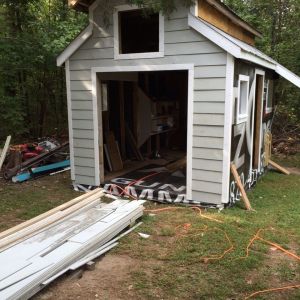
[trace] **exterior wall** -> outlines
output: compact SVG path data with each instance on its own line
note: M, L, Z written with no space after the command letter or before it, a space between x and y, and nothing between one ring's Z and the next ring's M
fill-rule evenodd
M253 115L255 110L256 84L256 70L260 70L265 73L264 78L268 79L272 79L273 74L270 72L238 60L235 61L234 88L236 91L238 87L238 81L239 75L245 75L250 77L249 92L248 117L246 121L236 125L235 118L234 118L232 128L232 136L231 159L235 164L242 181L246 189L248 189L255 185L259 176L263 174L265 170L264 163L264 137L266 132L271 130L271 121L274 114L271 113L267 115L264 109L265 103L263 103L262 121L261 125L260 136L261 141L259 150L260 156L260 164L258 169L253 169L252 165L254 141L253 133L254 120ZM240 193L233 178L231 176L230 185L230 202L233 203L240 200ZM236 115L236 104L234 110L234 116ZM237 98L237 92L235 96Z
M101 8L96 8L94 15L95 26L92 36L69 59L70 76L71 102L74 154L74 171L75 181L82 184L95 185L95 148L94 139L92 89L91 68L100 67L181 64L194 64L193 115L188 116L193 119L192 190L192 200L205 203L221 204L223 167L223 150L225 99L226 71L227 54L220 48L212 43L195 31L189 28L187 18L189 10L185 8L178 8L169 18L165 17L164 26L164 57L161 58L114 60L114 48L113 25L105 28L101 21Z

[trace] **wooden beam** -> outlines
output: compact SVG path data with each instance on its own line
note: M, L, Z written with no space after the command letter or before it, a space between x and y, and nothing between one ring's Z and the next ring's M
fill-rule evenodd
M235 165L234 163L231 163L230 168L239 189L242 195L242 198L244 203L247 210L252 210L252 208L243 185L241 181Z
M274 168L286 175L290 175L290 172L286 169L282 167L273 161L271 160L269 160L269 165L270 165Z

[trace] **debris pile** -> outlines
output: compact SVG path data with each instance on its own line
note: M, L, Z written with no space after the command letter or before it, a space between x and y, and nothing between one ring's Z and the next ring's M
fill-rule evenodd
M55 172L60 172L69 169L70 165L68 145L68 142L60 144L59 142L53 139L46 139L41 142L15 145L9 145L10 143L11 137L9 136L6 141L0 160L0 170L3 169L3 177L8 180L12 180L14 182L21 182Z
M45 213L8 230L0 233L0 299L28 299L64 273L74 270L89 263L94 259L117 245L120 238L137 227L140 223L124 232L126 228L134 224L136 220L143 215L143 201L116 200L108 204L101 202L101 198L104 194L102 189L97 189L70 201Z
M289 117L281 112L276 114L274 118L273 125L273 150L275 154L279 154L290 155L295 154L300 152L300 126L298 122L293 122L289 121Z

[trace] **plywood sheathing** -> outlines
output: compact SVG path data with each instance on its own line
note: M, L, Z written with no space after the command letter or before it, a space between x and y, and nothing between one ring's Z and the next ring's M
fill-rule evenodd
M248 44L253 45L255 44L255 35L243 28L237 24L231 19L218 10L213 6L206 1L208 0L198 0L198 17L204 20L225 32L234 37Z

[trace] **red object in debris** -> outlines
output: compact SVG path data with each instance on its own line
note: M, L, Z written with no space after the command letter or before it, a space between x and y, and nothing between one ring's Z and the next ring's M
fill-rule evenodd
M36 144L21 144L23 145L19 145L22 155L22 160L25 161L29 159L37 156L44 152L44 148L41 147Z

